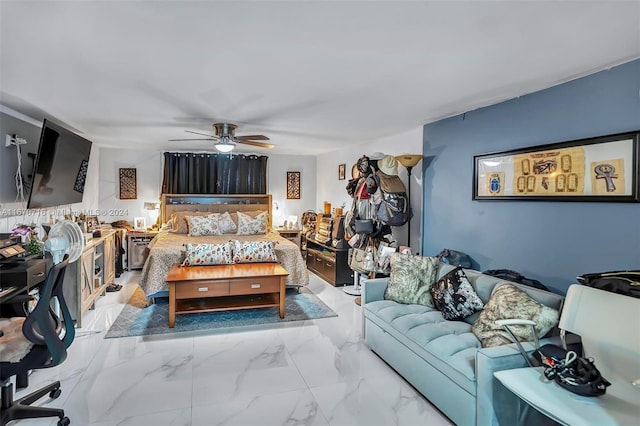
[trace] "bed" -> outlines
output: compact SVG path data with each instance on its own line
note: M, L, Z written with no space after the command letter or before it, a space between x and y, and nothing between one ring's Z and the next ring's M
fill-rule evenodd
M172 265L183 261L185 256L185 243L212 243L216 244L230 240L251 241L273 241L277 259L289 273L286 282L287 286L306 286L309 280L304 260L297 245L273 232L256 235L245 235L229 234L210 236L190 236L185 233L177 233L167 230L161 230L148 246L149 254L142 270L142 275L139 284L147 298L159 297L168 295L168 285L166 278ZM187 195L163 194L161 202L161 221L166 224L173 215L174 218L184 212L197 212L222 213L226 211L230 213L267 211L267 229L271 230L271 195Z

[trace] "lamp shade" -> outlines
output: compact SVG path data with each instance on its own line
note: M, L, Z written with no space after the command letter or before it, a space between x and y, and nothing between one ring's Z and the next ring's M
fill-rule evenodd
M230 143L222 143L222 142L214 145L217 150L221 152L229 152L233 150L234 149L234 145Z
M405 154L401 155L395 156L396 160L406 168L409 167L413 167L417 165L422 159L424 155L418 154Z

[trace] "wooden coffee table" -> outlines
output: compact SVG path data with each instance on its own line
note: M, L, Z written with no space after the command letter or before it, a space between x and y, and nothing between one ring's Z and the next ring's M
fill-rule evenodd
M278 306L280 318L285 318L285 280L288 273L279 263L247 263L243 264L181 267L178 263L172 266L166 279L169 284L169 327L173 329L175 322L175 315L180 314L226 310L231 310Z

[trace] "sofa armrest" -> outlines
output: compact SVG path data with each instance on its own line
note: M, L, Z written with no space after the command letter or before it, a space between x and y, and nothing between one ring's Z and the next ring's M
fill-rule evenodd
M514 343L506 345L479 349L476 355L475 366L476 370L476 398L477 424L517 424L518 414L518 398L505 388L494 378L493 373L499 371L524 367L528 366L526 360ZM553 336L546 338L540 339L540 345L551 344L561 345L560 336ZM522 346L530 357L536 346L531 342L522 342ZM579 336L571 336L571 344L579 341Z
M363 282L361 298L362 305L375 301L384 300L384 294L387 287L388 282L388 278L379 278L375 279L369 279Z

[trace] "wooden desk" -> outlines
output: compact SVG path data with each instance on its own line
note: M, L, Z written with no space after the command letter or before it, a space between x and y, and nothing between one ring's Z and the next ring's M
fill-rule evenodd
M173 265L166 279L169 284L169 327L174 328L176 314L243 309L278 306L280 318L285 318L285 279L288 273L279 263L247 263L245 264L201 266L183 267L177 264Z

